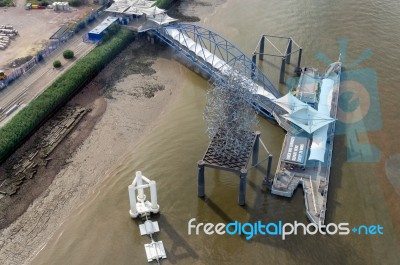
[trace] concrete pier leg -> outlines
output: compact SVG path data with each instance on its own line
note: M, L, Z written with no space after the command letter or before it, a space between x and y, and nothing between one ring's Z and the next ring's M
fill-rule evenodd
M204 197L205 195L205 179L204 175L205 169L205 165L204 161L199 161L198 164L198 197Z
M247 170L245 169L241 169L240 174L240 182L239 193L238 204L241 206L245 205L246 188Z
M290 40L289 38L288 43L286 54L286 64L290 64L291 57L292 47L292 42L293 42L291 38Z
M282 57L281 67L280 71L280 75L279 82L282 84L284 84L285 70L285 63L286 65L285 61L286 61L285 57Z
M260 139L259 141L260 135L261 133L258 131L255 132L256 136L255 142L253 147L252 162L252 166L256 166L258 162L259 147L259 143Z
M260 41L260 45L259 54L260 52L259 56L259 60L263 60L264 54L263 56L264 51L265 41L265 36L262 36L261 40Z
M302 48L300 48L299 51L298 58L297 67L299 70L301 66L302 52Z
M252 59L252 64L251 69L252 67L251 76L253 78L255 77L256 63L256 54L253 54Z
M265 177L269 179L270 177L270 173L272 165L272 158L273 158L272 154L269 154L268 161L267 172L267 176Z

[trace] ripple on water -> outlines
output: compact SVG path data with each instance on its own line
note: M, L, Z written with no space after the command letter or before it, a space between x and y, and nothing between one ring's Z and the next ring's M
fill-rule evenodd
M396 192L400 195L400 153L390 156L390 158L386 161L385 166L386 176L394 188Z

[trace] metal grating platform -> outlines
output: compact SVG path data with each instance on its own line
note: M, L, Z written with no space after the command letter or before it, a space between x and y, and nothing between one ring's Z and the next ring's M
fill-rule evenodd
M224 144L224 138L222 132L216 134L209 145L207 150L203 158L205 166L237 172L238 172L242 169L246 168L250 157L252 153L253 148L256 138L256 134L253 132L244 132L244 136L243 138L248 140L244 144L246 147L242 153L236 156L227 150L226 155L222 155L218 154L216 150L220 150L220 146Z

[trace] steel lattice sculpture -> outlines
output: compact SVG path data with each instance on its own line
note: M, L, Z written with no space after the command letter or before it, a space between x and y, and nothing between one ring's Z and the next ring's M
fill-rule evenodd
M252 108L250 103L256 102L256 97L254 93L256 89L256 85L252 81L240 75L240 71L232 70L230 74L226 77L225 82L215 81L212 84L213 88L210 89L207 94L207 100L204 115L208 128L208 134L211 141L218 146L213 146L215 155L225 159L230 160L243 154L248 152L248 143L254 139L252 132L256 131L258 123L257 112Z

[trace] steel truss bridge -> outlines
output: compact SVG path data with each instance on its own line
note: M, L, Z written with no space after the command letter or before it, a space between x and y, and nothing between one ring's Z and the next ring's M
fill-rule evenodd
M230 71L235 71L240 74L240 79L245 80L247 84L256 85L257 89L256 94L262 95L260 102L251 102L251 104L267 117L275 119L272 113L275 106L270 99L278 98L282 96L281 94L264 72L257 66L257 64L232 43L220 35L206 28L197 25L185 23L175 23L152 29L152 32L160 39L186 57L195 65L215 80L223 82L227 79Z

